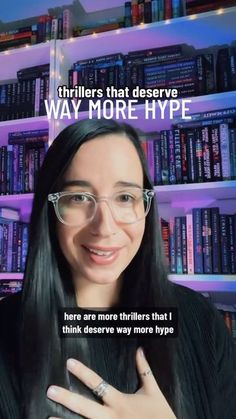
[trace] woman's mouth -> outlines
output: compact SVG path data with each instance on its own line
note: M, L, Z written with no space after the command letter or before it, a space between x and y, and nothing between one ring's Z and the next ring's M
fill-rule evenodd
M119 252L121 248L116 247L110 248L94 247L84 246L85 245L82 246L90 260L91 261L99 265L104 265L113 263L118 256Z

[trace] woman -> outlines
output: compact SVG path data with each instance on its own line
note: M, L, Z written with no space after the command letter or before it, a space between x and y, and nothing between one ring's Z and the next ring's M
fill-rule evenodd
M236 385L235 370L236 364L235 349L222 320L214 308L207 303L203 297L187 289L168 282L163 254L156 207L153 191L146 164L136 131L128 125L122 125L110 120L85 120L69 126L57 137L49 150L41 170L33 205L30 242L22 296L17 295L4 301L1 305L1 317L8 316L8 328L3 321L1 328L2 351L1 356L5 377L0 383L4 391L0 397L0 412L4 418L42 419L59 417L64 419L86 417L93 419L172 419L177 417L183 419L234 419L236 412L235 395ZM82 313L85 308L108 308L119 307L146 308L176 306L179 311L179 337L175 339L156 339L150 337L128 338L60 338L58 331L58 309L77 306Z

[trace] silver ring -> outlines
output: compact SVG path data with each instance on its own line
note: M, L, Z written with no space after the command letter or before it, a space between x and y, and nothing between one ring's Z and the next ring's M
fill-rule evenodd
M152 373L151 369L149 369L144 372L140 374L145 377L145 376L152 375Z
M107 393L109 385L104 379L101 383L92 390L93 392L98 398L102 399L105 394Z

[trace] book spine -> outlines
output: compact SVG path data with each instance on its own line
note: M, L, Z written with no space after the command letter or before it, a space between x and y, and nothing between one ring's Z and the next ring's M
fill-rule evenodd
M204 181L208 182L213 180L212 179L212 159L210 143L209 131L210 131L209 127L204 127L201 129L201 133L203 152L203 167Z
M194 255L193 236L193 218L192 214L187 214L186 216L186 220L187 240L187 273L190 274L194 274Z
M8 230L9 226L8 223L2 223L3 229L3 237L2 254L2 272L7 272L7 268L8 244Z
M225 274L230 274L229 253L229 221L228 216L224 214L220 214L220 227L221 247L221 255L222 273Z
M134 26L138 25L139 23L139 11L138 0L132 0L131 8L132 24Z
M216 65L217 90L219 92L229 91L231 90L230 69L230 63L229 48L223 48L218 51Z
M138 0L139 14L139 23L143 23L144 21L144 0Z
M160 139L156 139L155 141L154 139L154 168L155 172L154 177L154 181L155 185L161 185L162 183L162 178L161 159L161 152Z
M235 274L236 272L236 265L235 252L236 242L236 238L234 234L234 222L233 215L229 215L228 217L229 223L229 261L231 274Z
M182 129L180 131L181 150L181 154L182 172L182 181L183 183L187 183L188 181L188 174L187 155L187 139L186 130Z
M177 184L182 183L182 168L181 149L180 131L179 129L175 129L173 130L174 140L174 144L175 162L176 178L176 182Z
M236 179L236 128L230 128L229 131L229 138L230 156L230 175L231 179Z
M196 160L196 178L197 182L203 182L204 180L203 161L203 151L201 134L201 130L199 129L195 129L195 138L196 156L195 154Z
M184 0L172 0L172 18L177 18L181 16L183 16L183 6L182 1Z
M169 241L169 222L163 219L161 219L161 225L162 237L164 249L164 254L166 259L166 263L169 269L169 261L170 257L169 248L170 248Z
M6 260L7 268L7 272L11 272L12 270L12 253L13 235L13 222L9 222L8 226L8 230L7 247L7 256Z
M202 226L201 213L201 209L199 208L193 208L192 212L193 218L193 233L194 253L194 272L197 274L202 274L204 273L203 266L203 262L202 241Z
M144 5L144 23L151 23L152 21L152 5L151 0L145 0Z
M169 169L168 165L169 161L168 156L168 130L162 130L161 133L160 144L161 142L161 166L162 180L162 184L164 185L168 184L169 176Z
M152 140L148 140L147 143L147 156L149 171L151 179L154 183L155 172L154 163L154 142Z
M18 232L17 243L17 265L16 270L17 272L21 272L21 266L22 248L22 222L19 222L18 225L18 229L17 234Z
M58 20L57 18L53 18L51 24L51 40L56 40L58 36Z
M175 153L175 145L173 132L174 131L170 130L168 132L168 147L169 165L169 184L176 184L176 172Z
M229 133L228 124L220 124L220 149L221 153L222 171L222 176L223 180L229 180L231 175L230 170L230 152L229 137Z
M211 208L212 231L212 257L213 273L216 274L220 274L221 272L221 256L220 235L220 223L219 212L219 208L215 207L217 208Z
M12 145L8 145L7 148L7 165L6 184L6 191L8 194L12 194L13 192L13 147Z
M192 183L196 182L197 177L196 156L196 151L195 134L195 130L188 129L186 132L187 136L187 160L188 178L188 182Z
M175 217L175 227L176 245L176 273L178 274L182 274L183 272L183 264L182 255L183 257L182 248L182 218L180 217Z
M202 211L202 233L203 255L203 265L204 273L209 274L213 273L212 272L212 238L211 217L211 210L208 208L203 208Z
M63 12L63 39L69 39L72 35L72 15L70 10L69 9L65 9Z
M181 224L182 242L182 266L183 272L185 275L188 271L187 260L187 234L186 217L184 216L182 217L181 218Z
M172 0L165 0L164 16L164 18L165 20L173 18L172 17Z
M13 231L12 248L12 272L17 272L17 247L18 229L18 223L19 222L15 221L13 223Z
M221 158L220 145L220 136L219 127L218 125L214 125L210 127L211 136L212 156L213 175L213 179L214 181L218 181L222 180Z
M159 0L152 0L152 4L151 2L152 8L152 22L155 22L159 20Z
M175 220L174 218L170 218L169 225L169 234L170 234L169 238L170 252L169 250L170 256L170 272L172 273L176 273L176 243L175 224Z
M132 26L132 10L131 1L126 1L124 7L125 11L124 9L124 25L125 27L129 27Z
M165 0L159 0L159 21L161 21L165 19Z
M21 263L21 272L24 272L26 263L27 253L28 249L29 233L28 224L24 223L22 223L22 240Z

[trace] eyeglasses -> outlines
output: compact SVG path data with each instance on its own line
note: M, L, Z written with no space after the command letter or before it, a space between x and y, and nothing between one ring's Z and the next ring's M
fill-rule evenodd
M135 223L145 218L149 211L152 199L155 193L153 190L134 188L130 188L116 193L115 193L110 197L98 197L88 192L61 192L53 193L48 195L48 200L53 203L56 215L59 221L68 226L81 226L91 222L97 212L98 203L103 201L107 203L114 219L117 222L128 224Z

